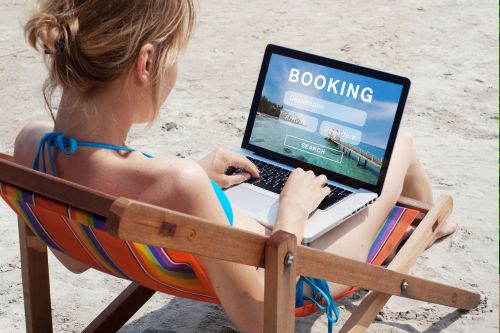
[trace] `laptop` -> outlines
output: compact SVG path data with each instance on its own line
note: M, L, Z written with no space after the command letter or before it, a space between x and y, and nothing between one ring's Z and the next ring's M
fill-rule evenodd
M225 191L232 204L247 213L266 226L272 227L277 216L280 193L291 171L298 167L327 176L331 192L311 215L305 226L303 243L309 243L343 222L376 200L382 190L410 85L409 79L399 76L275 45L268 45L265 52L241 148L235 150L247 156L260 170L260 177L229 188ZM227 173L245 171L234 169Z

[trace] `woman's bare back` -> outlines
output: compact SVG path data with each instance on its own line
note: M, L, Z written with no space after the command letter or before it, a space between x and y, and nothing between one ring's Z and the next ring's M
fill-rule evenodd
M146 190L154 186L162 175L163 182L168 182L174 186L179 177L178 172L183 170L191 164L195 164L195 161L183 160L175 157L171 158L160 157L153 159L147 158L137 151L133 152L124 152L88 147L79 147L73 155L67 156L56 149L53 150L55 166L58 177L110 194L116 196L123 196L148 202L156 202L160 200ZM32 168L36 156L38 145L42 136L46 133L53 131L53 126L44 122L33 122L24 127L18 135L15 142L14 156L16 163ZM180 193L164 188L161 197L163 207L170 196L177 197ZM41 153L45 155L47 172L52 174L47 149ZM173 201L172 206L176 206Z

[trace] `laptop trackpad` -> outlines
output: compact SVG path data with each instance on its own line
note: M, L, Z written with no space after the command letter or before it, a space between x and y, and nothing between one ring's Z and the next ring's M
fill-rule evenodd
M233 205L252 215L264 210L268 210L270 207L277 199L271 196L255 191L250 188L243 186L236 186L224 191Z

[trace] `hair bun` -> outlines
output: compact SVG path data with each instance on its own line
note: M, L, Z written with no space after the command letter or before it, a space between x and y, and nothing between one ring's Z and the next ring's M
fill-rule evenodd
M78 21L75 17L62 16L58 16L48 13L39 13L34 15L26 25L25 30L27 39L33 48L41 47L46 54L54 54L58 52L70 51L72 48L70 43L74 41L78 28Z

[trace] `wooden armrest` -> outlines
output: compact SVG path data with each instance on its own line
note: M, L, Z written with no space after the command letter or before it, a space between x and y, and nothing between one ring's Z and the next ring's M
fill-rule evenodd
M220 224L203 219L156 206L120 197L112 204L108 217L108 230L116 236L124 240L168 248L222 260L258 267L265 267L265 250L268 237ZM297 274L332 281L341 284L378 291L383 293L405 297L466 309L475 304L475 293L398 272L300 245L297 249L296 268ZM444 198L438 200L436 212L442 211L442 206L452 202ZM410 285L411 289L402 288L404 280Z

